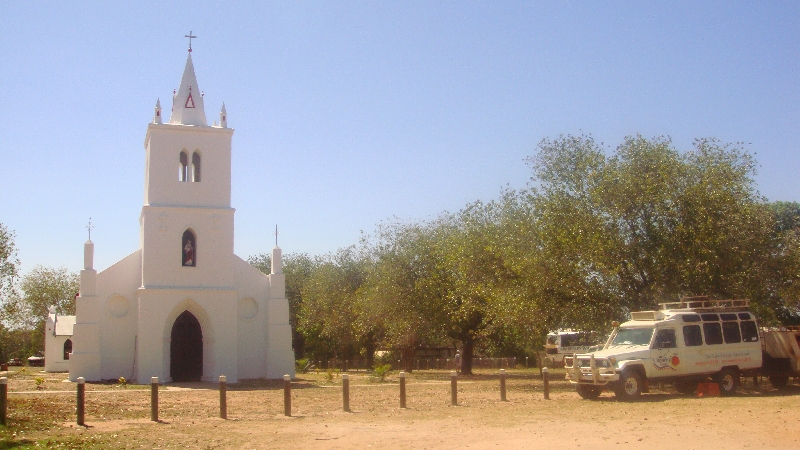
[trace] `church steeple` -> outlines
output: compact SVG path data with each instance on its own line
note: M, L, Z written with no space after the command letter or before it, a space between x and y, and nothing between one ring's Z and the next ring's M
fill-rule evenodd
M191 56L191 53L189 53L180 86L173 98L173 105L172 112L169 123L175 124L207 126L207 120L204 112L203 97L198 87L197 81Z

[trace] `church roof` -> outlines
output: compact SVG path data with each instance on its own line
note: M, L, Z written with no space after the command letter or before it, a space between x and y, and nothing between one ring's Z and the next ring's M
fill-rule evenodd
M179 88L173 98L173 105L169 123L175 124L207 126L207 122L204 110L203 97L198 85L191 56L189 52Z
M73 328L76 322L76 316L72 315L57 315L53 313L50 313L49 316L50 321L56 323L55 334L57 336L73 336Z

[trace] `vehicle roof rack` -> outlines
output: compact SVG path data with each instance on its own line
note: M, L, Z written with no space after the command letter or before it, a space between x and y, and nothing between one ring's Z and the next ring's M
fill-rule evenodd
M678 302L660 303L661 310L687 310L701 312L726 311L749 311L749 299L735 299L711 300L706 296L696 296L694 297L684 297Z

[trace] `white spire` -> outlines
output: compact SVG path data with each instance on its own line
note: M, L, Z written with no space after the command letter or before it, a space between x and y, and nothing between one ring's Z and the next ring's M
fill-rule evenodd
M223 101L222 107L220 113L220 127L225 128L227 128L227 114L224 102Z
M203 97L198 87L192 60L191 55L189 53L180 86L176 94L174 95L172 113L170 119L170 124L177 124L207 126L206 116L204 112Z
M158 99L155 108L153 123L159 124L163 123L161 114L162 110L160 103L160 99Z

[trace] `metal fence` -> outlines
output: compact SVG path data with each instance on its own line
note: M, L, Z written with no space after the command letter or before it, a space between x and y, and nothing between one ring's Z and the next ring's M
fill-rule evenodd
M331 358L333 359L314 361L315 367L322 370L333 369L338 369L342 371L353 370L372 370L372 367L368 367L365 359L344 360ZM413 366L413 370L456 370L454 358L415 358ZM516 367L517 363L517 358L498 358L474 357L472 360L472 367L476 369L511 369ZM401 366L400 361L392 362L392 368L398 371Z

